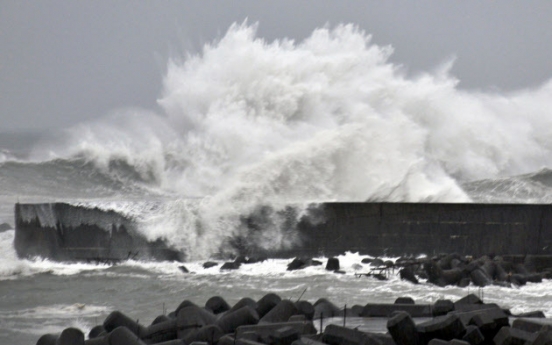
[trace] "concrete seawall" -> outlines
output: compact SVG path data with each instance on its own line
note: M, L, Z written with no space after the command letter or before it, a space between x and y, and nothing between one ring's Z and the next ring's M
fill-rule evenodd
M552 205L506 204L371 203L325 203L312 206L308 215L297 226L300 239L293 248L268 252L255 248L248 248L246 254L264 255L275 257L312 256L322 255L331 256L349 251L377 256L386 255L394 256L456 252L460 254L478 256L492 253L503 255L552 255ZM15 209L16 232L14 244L19 257L41 256L56 260L125 259L130 256L138 259L155 260L177 260L185 257L185 253L179 253L169 248L161 241L149 242L135 230L137 225L131 220L115 212L60 203L46 204L16 204Z
M349 251L373 255L389 255L453 253L478 256L493 253L503 255L552 255L552 205L520 204L471 204L433 203L326 203L317 211L324 221L314 226L305 221L300 224L300 230L304 241L301 249L306 252L315 253L322 253L327 256Z
M33 257L38 256L58 261L86 261L109 262L123 260L128 258L148 260L179 260L183 257L178 251L171 249L161 241L149 242L135 230L137 225L131 220L113 211L107 211L62 203L51 203L47 204L15 204L15 231L14 246L19 257Z

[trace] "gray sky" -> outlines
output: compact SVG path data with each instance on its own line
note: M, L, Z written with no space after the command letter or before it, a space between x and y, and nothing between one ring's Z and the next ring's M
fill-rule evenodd
M325 24L354 23L373 35L374 43L393 46L395 50L392 60L405 66L409 72L428 70L452 56L457 58L452 73L460 79L462 88L505 91L536 86L552 77L552 0L365 0L361 1L293 0L266 1L254 0L228 1L33 1L1 0L0 5L0 132L49 129L69 126L81 121L104 115L111 110L124 107L138 107L157 110L156 100L161 91L161 83L168 57L185 51L198 52L203 44L223 35L231 24L248 18L249 22L259 22L258 35L269 40L286 37L301 40L309 35L312 30Z

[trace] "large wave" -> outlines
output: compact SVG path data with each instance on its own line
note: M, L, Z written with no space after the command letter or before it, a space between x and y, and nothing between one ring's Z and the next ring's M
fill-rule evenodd
M133 171L132 180L174 196L205 198L191 206L186 202L173 203L146 221L148 234L168 238L187 238L187 250L197 252L210 248L220 235L242 231L243 217L259 211L260 205L271 205L276 210L268 227L275 228L263 240L268 243L282 232L279 211L285 210L284 205L323 201L410 201L469 202L474 200L466 191L475 191L472 181L504 179L510 176L530 173L552 166L552 82L530 89L506 93L459 90L457 79L449 74L453 62L447 61L433 71L411 76L402 67L388 62L393 48L374 45L369 35L353 25L317 29L301 43L286 39L269 42L256 36L256 25L234 24L220 40L205 45L201 53L169 61L160 99L160 115L134 109L112 114L100 120L70 129L62 144L35 151L34 159L79 157L110 176L122 170L113 168L114 161Z

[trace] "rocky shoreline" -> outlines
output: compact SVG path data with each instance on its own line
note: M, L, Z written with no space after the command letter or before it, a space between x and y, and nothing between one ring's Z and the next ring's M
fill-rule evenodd
M543 312L537 311L516 315L494 303L485 303L472 293L456 301L441 299L432 304L417 304L411 297L400 297L392 304L371 303L341 308L323 297L313 303L303 300L291 301L271 292L258 300L245 297L231 307L222 296L213 296L202 305L186 299L170 312L159 316L148 326L141 324L131 316L119 311L113 311L101 324L96 326L86 335L78 328L68 328L59 334L45 334L37 341L36 345L126 345L130 344L189 345L435 345L552 345L552 319L546 318ZM543 268L543 260L530 256L512 258L485 256L476 259L453 254L420 259L402 258L394 261L369 258L361 260L372 270L357 276L370 275L383 280L389 271L413 282L418 277L440 286L473 284L479 286L491 285L512 286L522 285L523 281L537 282L549 276L550 271ZM288 263L288 270L303 269L312 265L322 265L322 261L306 258L296 258ZM257 261L242 257L221 265L221 270L236 269L241 265ZM338 258L328 258L325 270L342 273ZM181 272L187 272L186 268L181 265ZM204 266L210 266L214 263L206 262ZM504 280L497 279L504 275Z
M515 315L495 304L484 303L477 295L470 294L456 301L439 300L432 304L417 304L409 297L398 298L394 304L376 304L356 305L350 308L340 308L327 299L322 298L313 303L303 300L291 301L270 292L257 301L246 297L231 307L221 296L213 296L202 306L185 299L171 313L160 315L147 327L120 311L114 311L100 324L91 329L87 336L78 328L67 328L59 334L46 334L39 338L36 345L142 345L147 344L170 345L397 345L537 345L552 344L552 321L539 311ZM359 324L378 331L363 331L358 329ZM346 326L352 322L355 326Z

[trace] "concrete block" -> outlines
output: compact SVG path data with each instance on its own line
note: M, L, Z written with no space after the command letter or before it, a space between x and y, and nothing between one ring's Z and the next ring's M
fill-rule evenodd
M408 313L404 312L398 312L392 317L388 320L387 324L387 328L391 336L397 345L421 345L417 329L412 319Z

